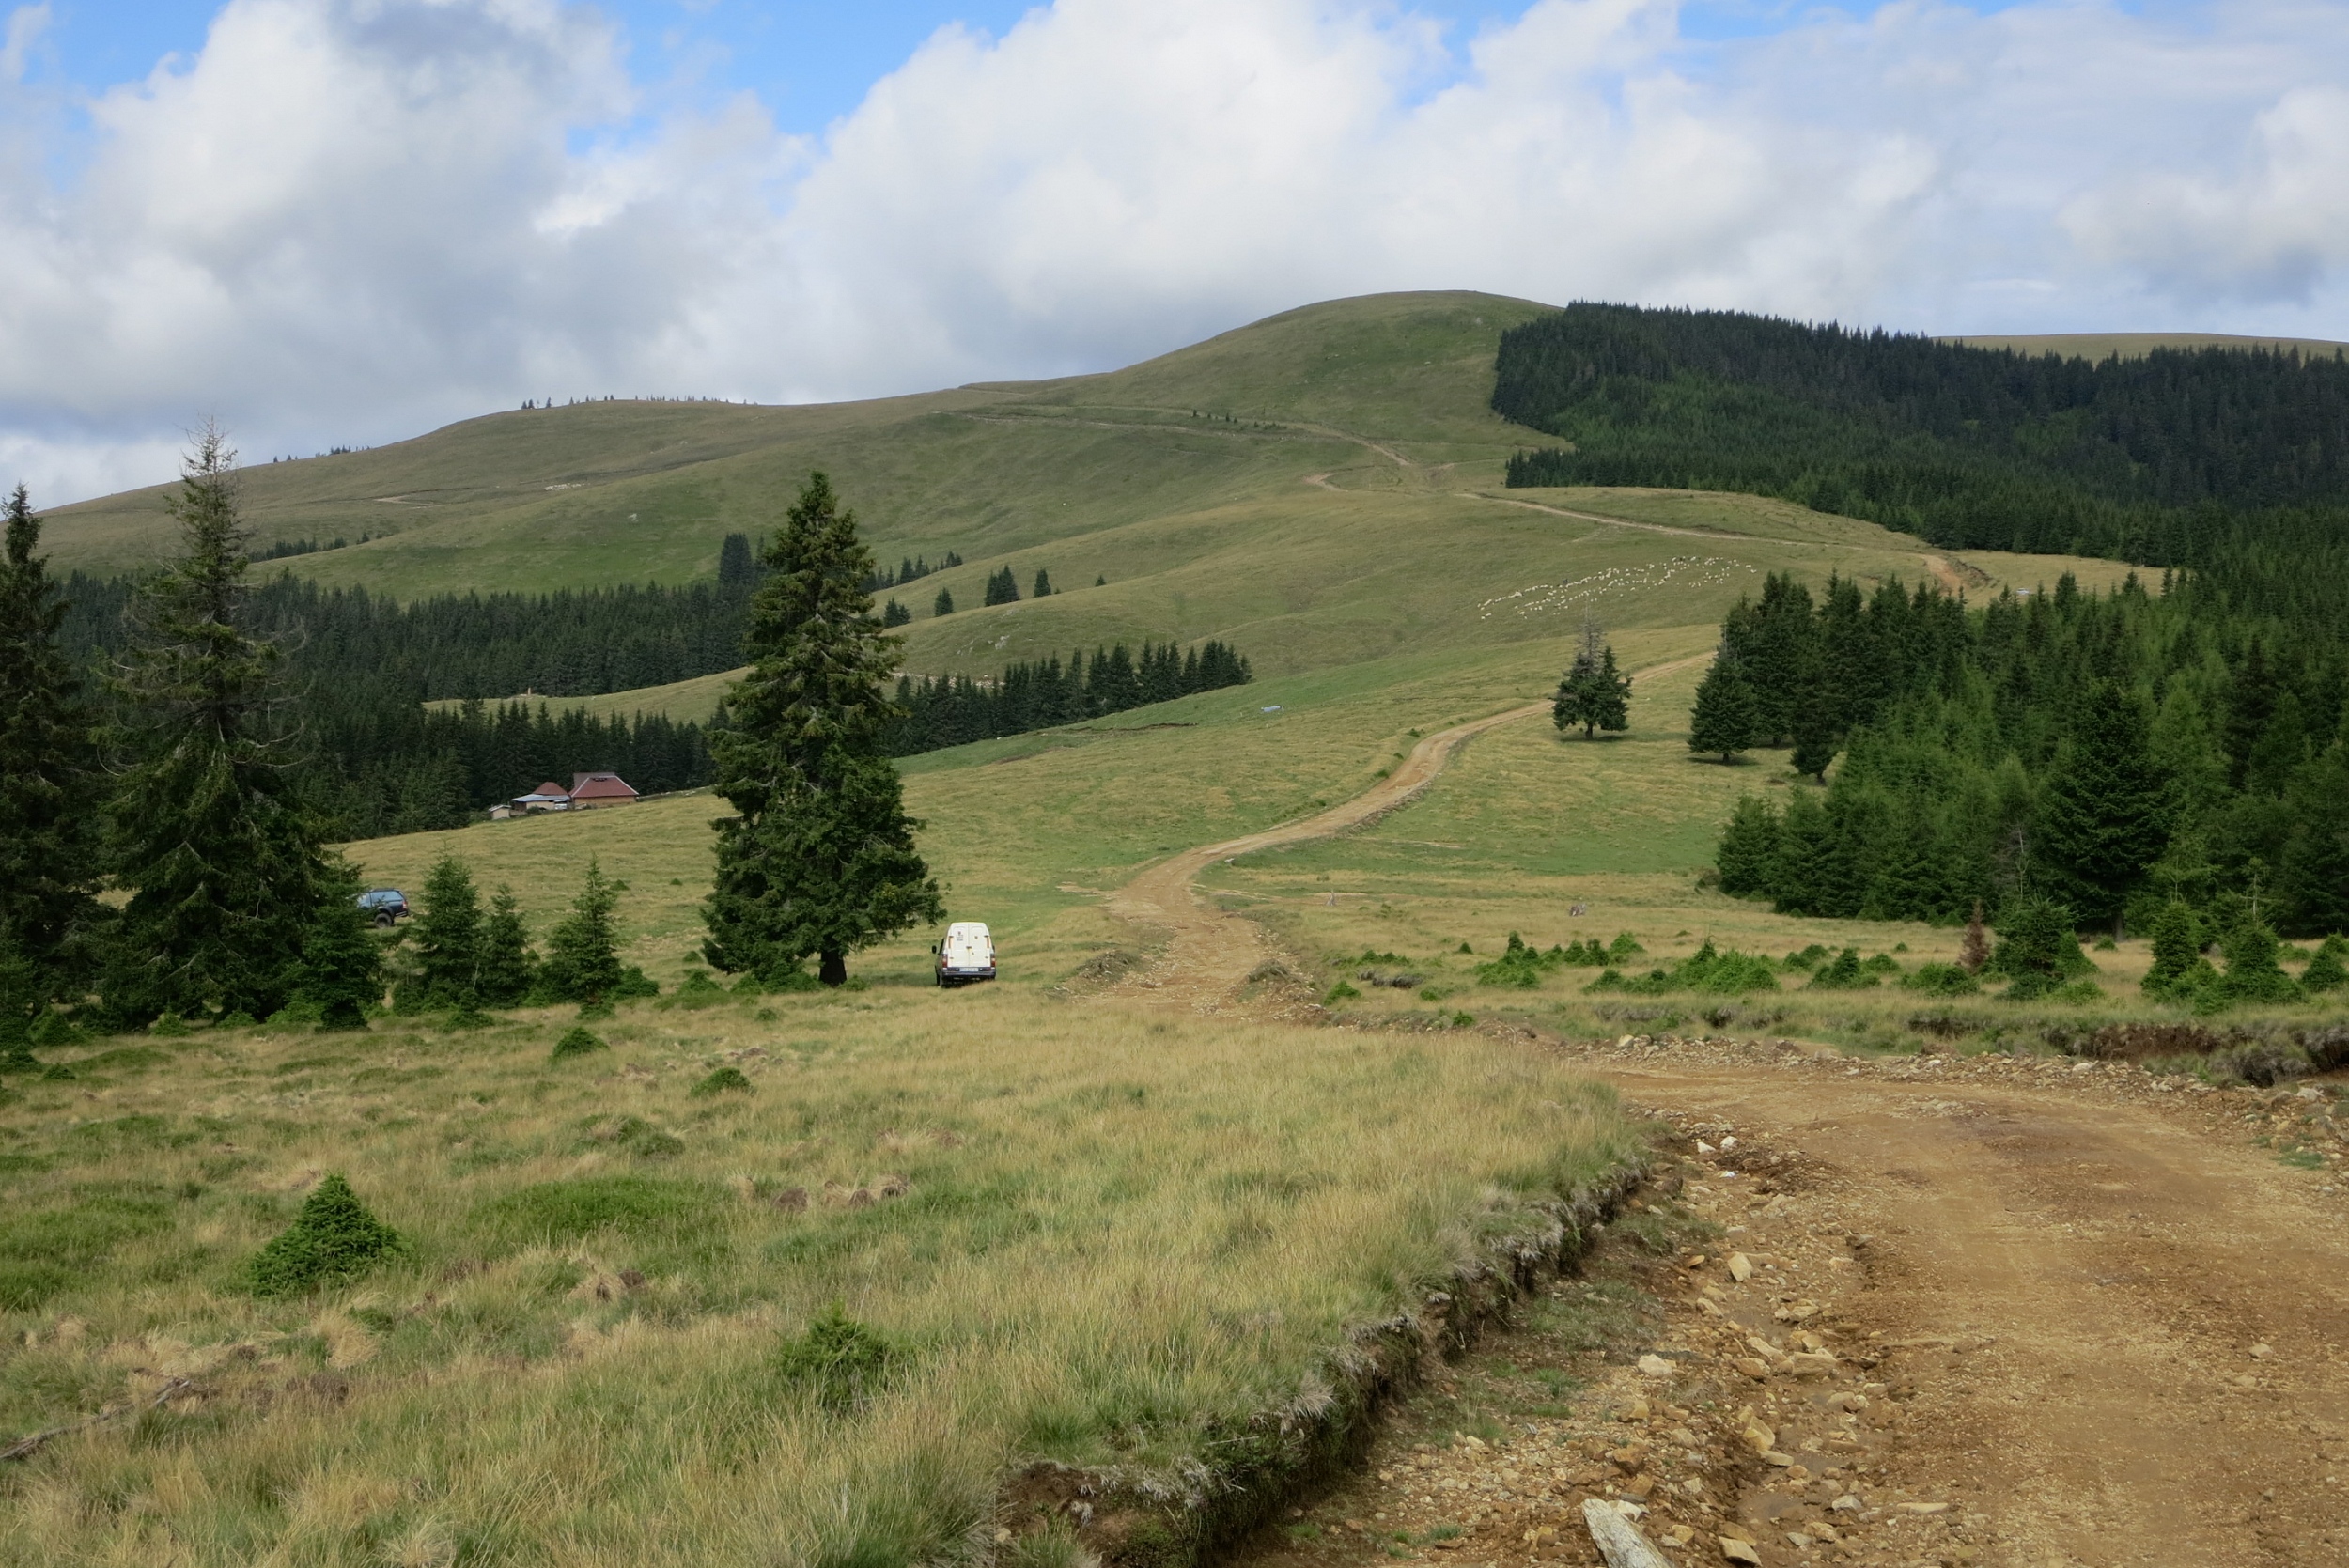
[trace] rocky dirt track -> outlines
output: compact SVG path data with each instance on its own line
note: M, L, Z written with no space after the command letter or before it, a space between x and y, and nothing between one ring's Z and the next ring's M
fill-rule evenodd
M1578 1509L1586 1497L1625 1501L1672 1563L1993 1564L2025 1568L2349 1563L2349 1200L2338 1086L2217 1091L2119 1064L1989 1057L1855 1062L1773 1043L1635 1039L1578 1045L1527 1036L1527 1048L1574 1052L1666 1126L1682 1163L1642 1200L1683 1228L1642 1278L1664 1315L1595 1369L1535 1339L1500 1336L1501 1358L1551 1358L1583 1388L1567 1417L1539 1417L1483 1441L1410 1445L1400 1422L1361 1471L1281 1539L1252 1549L1262 1567L1445 1560L1478 1565L1599 1561ZM1199 909L1188 880L1213 859L1311 832L1303 824L1165 862L1127 889L1112 908L1172 927L1174 943L1147 984L1196 1005L1217 1006L1269 952L1252 924ZM1424 740L1425 772L1394 778L1365 816L1409 799L1463 739L1516 712Z

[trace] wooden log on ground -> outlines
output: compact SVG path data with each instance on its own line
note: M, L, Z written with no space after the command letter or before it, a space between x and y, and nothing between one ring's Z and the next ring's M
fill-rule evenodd
M1609 1568L1672 1568L1672 1564L1648 1541L1630 1517L1607 1501L1590 1498L1582 1503L1582 1514L1593 1539Z

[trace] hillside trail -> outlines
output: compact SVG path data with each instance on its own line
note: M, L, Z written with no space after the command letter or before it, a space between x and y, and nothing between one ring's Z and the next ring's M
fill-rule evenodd
M1105 906L1110 914L1166 932L1168 940L1158 961L1120 987L1156 1003L1214 1012L1238 1004L1237 992L1259 967L1281 956L1257 922L1204 907L1191 887L1199 873L1213 862L1276 846L1327 837L1370 823L1407 803L1426 788L1467 742L1500 726L1551 712L1551 701L1545 699L1436 732L1419 740L1386 778L1346 801L1296 821L1175 854L1147 869L1108 897ZM1711 659L1709 652L1633 672L1635 683L1672 673Z
M1743 1149L1707 1153L1685 1196L1763 1271L1741 1282L1711 1266L1666 1283L1656 1349L1675 1358L1676 1386L1715 1389L1717 1405L1659 1444L1696 1466L1641 1458L1666 1477L1651 1523L1699 1527L1675 1564L1722 1562L1714 1530L1735 1529L1764 1565L1826 1561L2034 1568L2349 1564L2349 1208L2340 1170L2296 1169L2252 1141L2333 1105L2283 1092L2174 1091L2131 1067L1996 1058L1853 1060L1783 1042L1563 1042L1524 1032L1530 1048L1562 1052L1692 1139L1735 1132ZM1428 736L1371 791L1307 819L1186 852L1151 867L1109 899L1110 911L1169 931L1164 958L1128 985L1152 1001L1209 1011L1239 1008L1247 977L1279 954L1254 922L1202 908L1190 885L1214 861L1356 827L1410 801L1475 737L1546 710L1531 704ZM1423 1543L1469 1564L1595 1560L1575 1514L1539 1512L1570 1497L1561 1479L1476 1516L1455 1540ZM1335 1508L1359 1514L1310 1561L1381 1562L1414 1552L1378 1532L1447 1502L1403 1453L1394 1468L1344 1482ZM1797 1323L1841 1359L1831 1375L1807 1384L1782 1376ZM1727 1403L1751 1398L1784 1436L1766 1464L1741 1442ZM1242 1553L1262 1568L1292 1568L1303 1548L1273 1540ZM1317 1012L1268 987L1255 1013ZM1701 1473L1729 1487L1684 1494L1672 1475ZM1550 1516L1554 1541L1529 1528Z

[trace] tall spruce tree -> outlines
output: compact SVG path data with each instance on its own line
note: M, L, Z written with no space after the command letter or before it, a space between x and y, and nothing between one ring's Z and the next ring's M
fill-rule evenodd
M91 724L74 668L58 639L68 608L37 553L41 525L21 483L6 505L5 554L0 556L0 948L16 967L19 1002L33 1007L79 987L87 972L91 939L102 913L94 897L101 868L97 823L100 784ZM0 1015L19 1005L0 1000Z
M583 886L569 913L548 933L548 955L539 974L544 993L553 1000L592 1005L607 1003L621 990L627 975L618 958L618 939L614 917L623 885L602 876L598 859L592 856Z
M2128 896L2141 886L2165 847L2170 809L2168 784L2154 761L2150 746L2151 714L2139 692L2099 680L2087 688L2075 716L2070 745L2042 804L2033 846L2050 879L2066 893L2071 907L2081 920L2112 925L2117 939Z
M870 555L823 473L813 474L766 554L767 581L753 602L744 645L752 669L729 692L730 727L714 739L720 792L739 815L718 821L717 878L703 914L709 932L703 951L713 967L779 985L814 955L824 985L843 984L848 954L906 928L943 918L940 890L916 851L895 767L880 753L884 731L901 713L885 695L899 640L883 632L861 586L871 568Z
M452 855L444 857L428 871L423 892L423 910L410 930L410 945L414 955L417 984L428 1007L459 1007L477 1004L480 1000L480 970L482 955L482 919L477 891L464 862Z
M2349 735L2298 771L2287 797L2292 825L2279 868L2279 891L2293 926L2303 932L2349 932Z
M511 889L501 884L492 897L490 913L483 923L476 982L480 1001L487 1006L509 1006L521 1003L530 991L537 977L537 961Z
M1761 739L1754 696L1738 659L1725 642L1697 689L1688 746L1698 753L1718 753L1725 764Z
M1781 817L1766 800L1751 795L1741 797L1723 832L1716 859L1722 892L1743 897L1770 892L1778 852Z
M179 524L183 555L144 589L133 608L133 641L115 677L124 712L125 760L107 817L111 869L132 894L117 927L103 987L108 1009L122 1023L144 1022L164 1011L273 1014L292 991L304 940L318 908L339 887L323 853L321 825L297 791L295 746L280 722L276 648L246 625L248 533L241 522L234 484L235 458L217 427L200 430L168 509Z
M1588 740L1600 729L1615 732L1626 731L1631 678L1619 673L1612 650L1597 622L1586 617L1582 626L1580 645L1553 699L1553 722L1562 731L1579 723Z

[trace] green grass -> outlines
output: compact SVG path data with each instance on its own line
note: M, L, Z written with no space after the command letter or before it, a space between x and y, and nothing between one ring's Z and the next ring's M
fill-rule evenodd
M1535 437L1487 409L1498 334L1542 307L1463 292L1377 296L1313 305L1111 374L814 408L620 402L494 414L380 450L246 470L242 492L258 538L387 536L281 565L321 582L408 597L441 591L557 588L709 577L725 531L770 531L811 466L831 470L881 561L958 551L966 564L911 585L905 667L917 673L989 672L1005 662L1123 641L1228 639L1273 675L1403 656L1466 652L1564 635L1585 607L1622 626L1687 625L1713 618L1769 570L1917 578L1926 570L1918 541L1772 501L1645 491L1501 491L1505 457ZM116 571L156 560L171 539L157 490L60 509L46 538L59 568ZM596 710L706 715L722 678L593 700ZM985 578L1008 565L1024 586L1047 567L1062 593L1009 606L981 608ZM1979 580L2049 581L2061 565L1987 562ZM1708 536L1660 533L1558 515L1576 510ZM941 586L964 608L948 618L928 614Z
M31 1432L194 1380L203 1395L60 1439L10 1473L0 1563L568 1560L709 1565L771 1562L780 1541L833 1562L938 1560L987 1522L1006 1471L1039 1459L1170 1477L1194 1462L1222 1468L1251 1417L1307 1396L1349 1327L1408 1310L1489 1243L1542 1224L1533 1207L1598 1176L1635 1146L1606 1092L1502 1041L1407 1039L1167 1017L1004 988L757 998L688 1014L634 1004L608 1027L614 1050L597 1066L547 1062L565 1019L546 1014L454 1036L385 1027L336 1045L380 1066L441 1072L389 1084L319 1053L303 1032L203 1032L132 1085L32 1085L0 1112L8 1146L39 1161L9 1172L0 1254L0 1433ZM251 1259L293 1220L321 1171L334 1171L402 1242L345 1281L332 1270L252 1290ZM740 1072L754 1093L695 1096L711 1070ZM675 1146L650 1164L630 1145L647 1129Z

